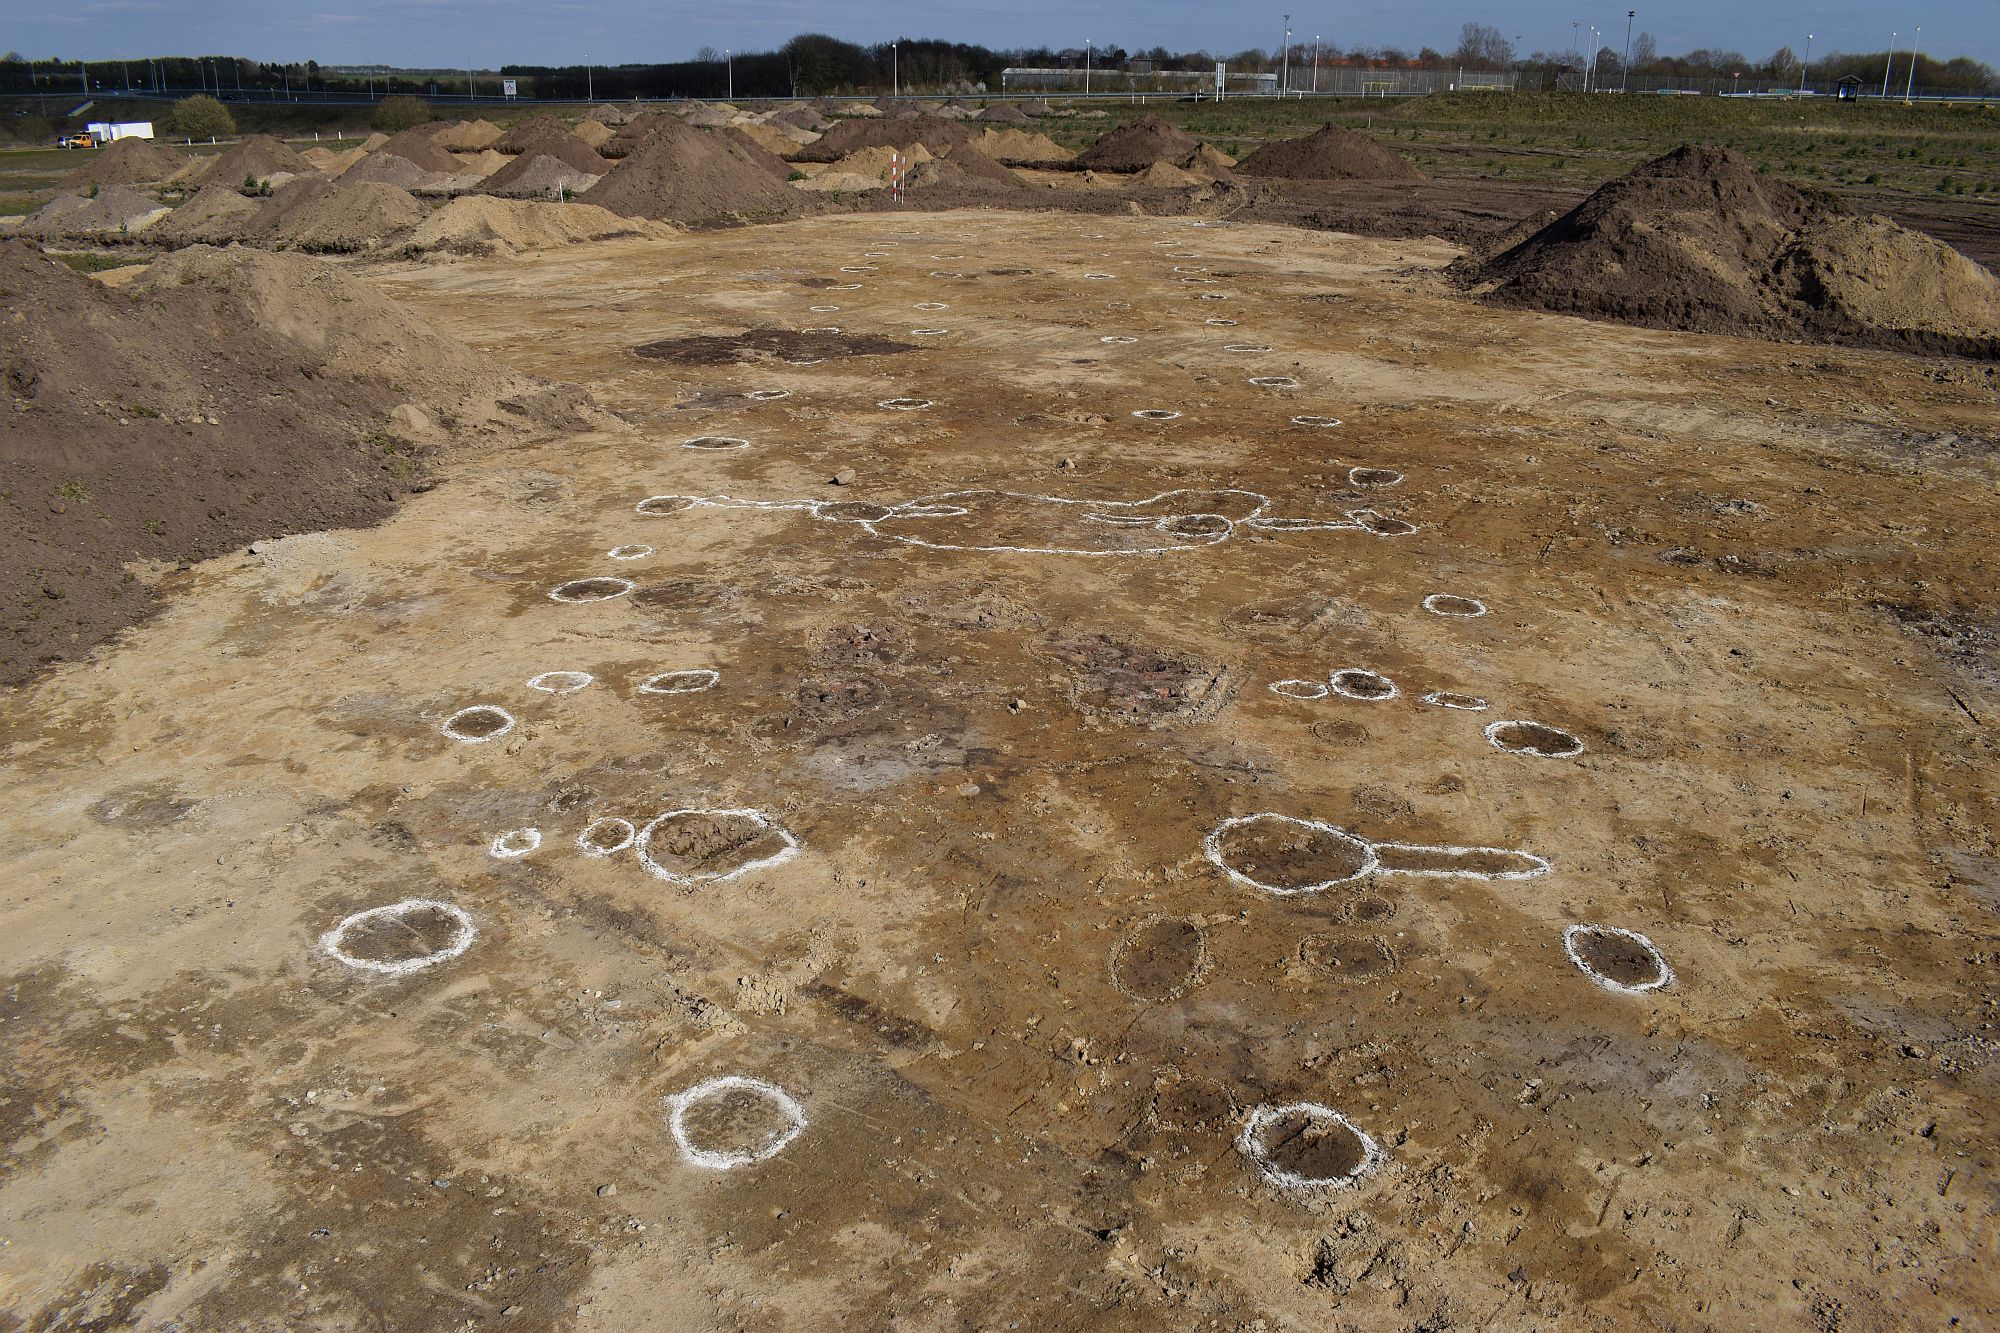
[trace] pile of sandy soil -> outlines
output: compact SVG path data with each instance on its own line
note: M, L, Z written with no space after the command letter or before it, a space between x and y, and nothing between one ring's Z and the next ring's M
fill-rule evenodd
M761 123L749 120L742 120L729 127L742 133L765 150L781 157L795 153L801 148L817 141L820 136L816 133L799 129L782 122Z
M92 184L104 185L164 181L186 167L189 159L183 153L136 138L114 140L100 149L88 150L88 157L82 165L63 176L57 183L60 190L81 189Z
M368 155L365 150L358 146L347 150L338 152L324 147L315 147L304 150L301 155L311 166L329 176L338 176L365 159Z
M1075 155L1046 136L1035 132L1009 129L985 131L971 143L980 153L996 161L1034 166L1070 162Z
M126 568L135 559L171 563L219 555L255 539L379 520L398 496L425 485L425 445L413 433L503 436L579 427L599 417L582 391L513 374L412 317L373 288L309 257L195 247L161 259L123 291L114 291L40 255L30 244L0 242L0 284L17 316L0 322L0 363L7 367L0 423L0 527L0 683L22 681L53 662L76 658L149 612L153 592Z
M434 128L432 136L435 143L448 152L459 153L479 152L488 148L500 139L505 132L501 127L482 118L467 122L452 123L447 126Z
M1314 133L1299 138L1268 143L1247 155L1236 165L1239 175L1314 180L1353 179L1424 179L1423 175L1402 158L1400 154L1365 135L1328 123Z
M226 243L240 238L251 219L261 211L264 201L246 197L230 186L211 182L149 228L147 240L174 245Z
M844 121L829 128L818 141L795 154L800 161L834 162L857 150L876 147L907 148L920 143L934 156L951 156L954 149L972 150L973 136L958 123L933 116L918 115L913 117L868 121Z
M389 142L389 136L378 131L372 133L359 145L364 152L373 152Z
M887 182L881 178L842 170L836 164L801 180L790 182L793 188L816 194L860 194L887 188Z
M611 168L611 163L599 159L596 172L581 170L556 157L540 153L528 153L516 158L483 182L481 191L490 195L529 199L556 198L558 194L573 195L592 188Z
M1139 172L1158 162L1177 162L1187 159L1199 146L1198 141L1149 113L1108 132L1074 160L1082 167L1099 171Z
M1497 302L1665 328L1865 343L1988 357L2000 356L2000 279L1946 245L1882 219L1847 216L1828 198L1809 194L1761 173L1735 152L1714 146L1684 145L1601 187L1574 209L1519 243L1485 257L1469 255L1452 266L1453 275Z
M1176 163L1180 168L1205 179L1224 180L1235 180L1231 169L1238 165L1236 160L1212 145L1203 142L1192 154Z
M981 122L1021 124L1029 122L1030 117L1017 106L1010 103L997 103L987 106L973 118Z
M454 158L460 163L462 171L483 177L489 177L515 160L490 148L476 153L453 153Z
M606 103L593 108L587 113L590 119L609 127L622 126L632 118L631 113L617 105Z
M1160 161L1129 177L1129 185L1134 188L1182 188L1203 184L1202 179L1167 162Z
M813 108L806 105L775 112L768 118L767 123L781 123L803 130L816 133L825 129L833 121Z
M397 153L385 149L368 155L341 175L340 180L344 183L370 182L391 185L407 190L430 187L451 180L465 169L454 160L453 172L429 170Z
M459 255L511 255L591 241L632 236L661 236L673 234L665 224L624 217L588 204L562 204L525 200L505 200L482 196L466 196L452 201L432 215L410 235L405 246L411 253Z
M348 253L378 250L422 222L431 210L406 190L380 182L352 181L353 171L336 182L319 176L296 180L278 189L242 231L243 239L262 245L325 253Z
M586 118L572 127L571 134L593 149L615 136L615 131L605 124L595 120Z
M714 222L731 218L784 216L797 210L801 201L737 135L693 128L670 116L653 123L645 137L591 190L591 203L627 216L688 223Z
M931 154L919 144L907 150L880 147L858 150L829 165L824 171L794 184L797 188L815 193L850 192L858 193L885 188L890 184L890 168L894 157L901 154L907 173L918 164L931 161Z
M119 240L136 235L167 215L169 209L158 198L121 184L96 187L94 193L80 191L58 194L20 222L14 234L49 239L61 238Z
M263 181L279 175L308 175L314 172L313 165L283 142L269 135L254 134L216 156L196 159L173 179L188 184L218 183L232 186L248 177Z
M676 109L676 113L686 124L699 128L718 128L732 124L734 118L731 112L705 103L690 103Z

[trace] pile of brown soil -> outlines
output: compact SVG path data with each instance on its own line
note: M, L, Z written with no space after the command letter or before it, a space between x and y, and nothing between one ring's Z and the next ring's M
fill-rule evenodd
M973 146L986 157L1003 163L1036 166L1066 163L1072 161L1075 155L1044 135L1027 130L986 130L973 142Z
M905 186L910 191L925 191L943 188L980 193L1009 192L1020 188L1020 181L1004 168L975 152L966 152L963 157L935 158L912 165L907 172Z
M379 249L422 222L430 210L408 192L391 184L351 181L352 171L337 181L317 176L292 181L279 188L243 230L244 239L265 245L278 245L311 252L344 253Z
M608 159L615 160L624 158L646 141L657 129L667 124L684 124L679 119L665 112L648 112L633 117L609 140L597 147L600 155Z
M470 122L459 122L440 127L433 127L432 139L440 148L452 153L476 152L489 148L505 134L501 127L483 119L477 119Z
M476 153L453 153L454 158L460 163L462 171L482 177L489 177L516 159L487 148Z
M0 291L16 317L0 323L0 364L6 367L0 423L0 526L0 683L20 682L53 662L76 658L149 612L154 593L127 564L205 559L259 538L378 520L397 496L424 484L423 448L385 431L393 412L410 421L419 413L460 434L582 425L589 407L578 391L516 376L416 320L375 290L309 257L196 247L159 260L125 291L114 291L38 254L28 243L0 243Z
M410 235L405 247L412 253L462 255L508 255L618 237L670 235L670 230L661 224L624 217L587 204L566 205L526 200L504 200L481 196L466 196L453 200L431 216Z
M1019 104L1019 109L1027 116L1031 118L1053 117L1056 113L1047 101L1042 99L1031 99Z
M799 129L811 132L819 132L832 123L827 117L811 107L798 107L776 113L770 118L771 122L786 124Z
M1246 156L1235 166L1240 175L1313 180L1354 179L1423 179L1423 175L1402 158L1399 153L1362 134L1328 123L1313 133L1300 138L1268 143Z
M574 137L566 125L548 115L537 115L519 123L488 146L500 152L515 155L530 151L543 151L543 145Z
M1232 169L1237 165L1236 160L1205 142L1185 159L1175 165L1201 180L1232 182L1238 179Z
M208 184L151 227L147 235L148 241L177 245L226 243L240 238L250 219L262 211L263 201L246 197L233 188L220 184Z
M558 135L548 135L537 138L530 148L517 156L513 165L518 167L528 160L539 157L554 159L570 168L573 172L601 176L610 169L610 163L591 146L573 134L566 131ZM489 178L488 185L508 183L500 179L507 169L502 169Z
M1453 275L1497 302L1665 328L1863 343L1985 357L2000 356L2000 280L1949 247L1883 219L1846 216L1835 203L1763 175L1732 150L1687 144L1603 186L1579 205L1530 237L1487 257L1469 255L1452 266Z
M772 155L755 152L738 136L692 128L669 116L654 122L645 138L591 190L591 203L627 216L688 223L716 222L737 218L786 216L798 210L801 200L766 165Z
M430 126L416 126L397 133L374 151L374 156L393 155L406 159L426 171L444 174L453 174L462 171L461 164L433 138Z
M233 186L246 178L265 180L277 175L310 175L314 169L301 155L279 140L269 135L254 134L216 156L209 158L198 158L177 178L191 184L216 183Z
M1157 162L1178 162L1186 159L1200 146L1197 140L1150 114L1146 114L1107 133L1074 160L1078 165L1090 170L1128 172L1142 171Z
M921 143L934 157L952 156L955 149L972 150L973 138L959 123L932 116L918 116L896 119L843 121L829 128L817 142L800 150L795 156L799 161L832 162L860 149L879 147L908 148Z
M591 188L611 169L611 163L598 159L595 171L580 170L562 159L541 153L529 153L516 158L483 182L481 189L484 193L513 198L531 199L554 198L560 193L572 195Z
M613 127L622 126L632 118L631 114L625 109L613 104L605 103L593 108L588 113L589 118L604 125Z
M385 149L369 155L340 175L341 183L368 182L391 185L406 190L429 187L452 180L458 174L465 173L465 168L454 159L454 170L450 173L427 169L400 155Z
M98 187L92 192L60 193L20 222L15 234L51 239L64 238L119 240L130 238L163 218L170 210L155 197L120 184Z
M91 150L85 163L58 180L59 189L81 189L89 185L130 184L165 180L184 168L188 161L185 155L138 138L126 138L113 141L101 149Z
M733 118L730 113L702 103L691 103L677 109L676 113L686 124L699 128L717 128L731 124Z
M988 106L978 112L974 118L980 122L1023 124L1029 121L1029 116L1018 107L1008 103L997 103Z

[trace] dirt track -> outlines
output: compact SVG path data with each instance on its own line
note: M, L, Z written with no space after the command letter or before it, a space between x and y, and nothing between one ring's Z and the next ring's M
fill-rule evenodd
M480 456L374 530L297 537L177 575L169 609L115 646L9 699L0 740L10 813L0 847L6 1155L0 1169L0 1306L29 1326L759 1328L883 1327L1878 1327L1992 1323L1995 1184L1995 584L1991 372L1957 363L1640 330L1474 306L1441 281L1446 245L1161 219L961 213L850 217L375 275L415 309L516 368L588 385L630 428ZM1320 892L1274 896L1230 877L1202 849L1225 820L1263 813L1326 822L1372 843L1507 849L1547 859L1548 872L1506 879L1393 872L1441 854L1380 848L1380 871ZM723 881L650 877L633 851L586 856L585 826L691 808L760 811L797 840L796 855ZM717 1172L678 1154L662 1099L725 1074L768 1080L797 1099L806 1125L769 1161ZM1354 1185L1301 1196L1259 1175L1235 1141L1256 1108L1305 1101L1337 1109L1380 1145L1381 1168ZM479 930L464 954L405 977L343 968L316 941L347 914L413 896L457 904ZM632 347L695 334L832 327L921 350L732 365L638 358ZM1644 932L1677 973L1667 989L1630 996L1595 986L1563 953L1572 922ZM657 829L650 855L669 872L716 874L783 845L740 819ZM695 1114L695 1140L725 1153L782 1137L769 1103ZM1561 727L1585 747L1571 759L1502 752L1481 728L1511 718ZM1355 667L1395 681L1394 699L1291 698L1269 687ZM454 712L501 707L514 727L478 745L440 734ZM632 580L610 601L552 601L569 580ZM714 670L701 692L642 693L656 672ZM535 826L541 845L518 860L488 854L498 834ZM526 687L552 670L596 677L571 695ZM1483 617L1427 614L1437 593L1479 599ZM1484 696L1486 713L1425 705L1434 690Z

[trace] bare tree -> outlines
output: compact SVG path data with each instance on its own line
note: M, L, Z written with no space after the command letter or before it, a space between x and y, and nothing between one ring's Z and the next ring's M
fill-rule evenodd
M1452 58L1460 65L1495 68L1506 68L1513 60L1513 45L1498 28L1474 23L1467 23L1462 26L1460 42Z

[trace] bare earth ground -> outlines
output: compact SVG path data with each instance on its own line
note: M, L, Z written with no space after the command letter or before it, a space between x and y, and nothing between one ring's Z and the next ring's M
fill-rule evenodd
M632 428L467 461L377 529L298 537L176 574L170 608L105 651L9 698L3 727L0 1324L10 1327L655 1328L1790 1328L1975 1327L1994 1322L1996 1020L1994 383L1982 367L1672 334L1473 306L1442 284L1447 245L1157 219L960 213L846 218L378 274L419 311L519 368L590 385ZM1264 812L1324 821L1376 842L1525 849L1552 868L1519 880L1378 873L1322 892L1278 897L1227 877L1202 851L1221 820ZM796 856L730 879L675 883L576 844L589 821L694 808L758 809L797 838ZM770 1081L798 1100L806 1126L768 1161L716 1171L678 1152L662 1099L731 1073ZM1384 1162L1358 1184L1299 1194L1261 1175L1235 1141L1256 1107L1322 1102L1374 1138ZM460 905L480 932L464 954L403 977L343 968L316 941L347 913L413 896ZM970 514L634 505L654 494L890 505L969 488L1128 503L1176 489L1255 491L1271 516L1338 520L1362 507L1418 525L1409 535L1253 526L1242 496L1104 509L973 497ZM920 344L921 351L812 364L690 365L633 357L633 345L692 334L826 326ZM1571 922L1643 931L1678 975L1640 996L1601 989L1564 957ZM1396 699L1285 698L1268 687L1357 666L1394 679ZM1571 760L1502 752L1481 726L1535 718L1583 740ZM694 1134L724 1151L775 1142L769 1109L745 1101ZM442 736L448 715L486 703L518 724L481 745ZM564 605L551 588L592 576L631 578L629 596ZM640 693L654 672L711 668L720 680L700 693ZM1074 550L1178 544L1135 557L936 549L997 544ZM516 861L488 855L496 834L534 825L541 847ZM1430 593L1480 598L1484 618L1427 615ZM566 696L525 687L552 669L596 676ZM1489 697L1485 714L1426 706L1436 689ZM1400 470L1400 485L1355 487L1351 467Z

